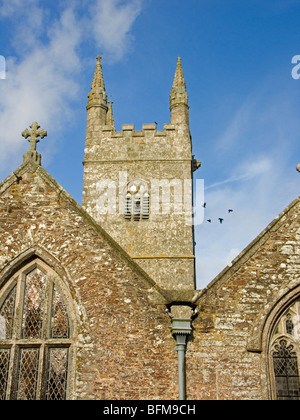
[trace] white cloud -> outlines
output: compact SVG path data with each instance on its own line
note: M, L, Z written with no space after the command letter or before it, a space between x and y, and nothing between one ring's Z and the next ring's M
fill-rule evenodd
M25 4L23 0L0 0L0 16L4 19L13 21L12 25L16 28L9 37L9 41L12 47L16 50L17 54L25 55L31 48L37 48L39 40L46 27L45 20L47 13L46 9L39 7L39 0L28 0Z
M241 138L244 132L245 126L248 126L256 102L251 99L247 99L236 111L231 120L220 136L220 137L217 141L217 145L218 149L222 152L227 149L235 145Z
M5 78L6 80L6 61L4 56L0 55L0 79L4 80Z
M132 38L130 31L133 24L137 17L141 13L142 4L142 0L132 0L124 3L119 0L98 0L91 6L92 27L98 48L103 48L108 57L112 61L116 61L124 56L131 44Z
M108 51L114 59L119 59L126 53L131 27L140 10L141 4L139 0L129 1L125 4L115 0L94 0L90 7L95 12L91 18L84 2L66 1L67 8L55 9L56 18L51 17L52 10L48 9L38 0L30 0L26 3L22 0L0 0L0 18L9 20L11 24L11 33L7 37L16 54L6 58L7 69L6 80L0 83L0 159L1 177L7 175L7 168L13 170L21 161L22 152L26 144L20 133L35 120L51 134L51 150L46 147L51 155L55 150L55 141L63 127L71 123L74 103L78 100L81 84L78 76L83 66L84 42L94 42L96 37L97 45ZM90 20L94 31L86 32L87 24Z
M241 181L250 180L265 173L270 171L272 164L271 160L266 157L258 157L257 160L251 162L247 161L242 163L242 164L237 166L234 170L232 176L224 180L214 183L210 185L205 188L207 190L214 188Z
M292 201L299 195L299 176L295 169L300 158L291 154L297 149L299 126L297 95L293 85L290 89L274 88L274 77L268 77L260 83L260 87L245 99L222 130L221 134L214 142L213 166L211 170L213 182L205 178L205 201L207 205L204 224L195 227L196 237L197 279L198 287L203 288L235 257ZM224 218L223 224L219 223L218 217ZM235 212L228 214L230 207ZM212 223L208 223L206 219L212 219Z
M286 162L282 162L282 166L278 166L279 156L276 152L267 156L253 156L251 160L247 159L232 170L232 176L226 182L213 185L205 191L205 202L207 202L204 223L195 227L196 236L197 280L198 288L203 288L217 275L282 211L298 195L299 177L295 169L289 170ZM245 168L245 176L238 179L235 175L241 173L241 168ZM223 224L219 222L218 218L224 218ZM233 209L233 213L228 213L228 209ZM211 223L207 222L211 218Z
M26 7L24 10L24 1L22 0L1 0L0 5L0 15L4 16L5 17L9 17L16 16L16 14L23 13L23 11L31 7L36 4L39 0L27 0L26 3Z
M70 100L74 98L78 90L78 85L74 78L73 69L78 69L80 62L75 50L80 43L80 32L77 27L75 17L72 10L68 9L63 12L59 20L54 24L49 32L50 36L48 44L39 45L30 52L21 57L19 61L10 57L7 61L7 80L0 85L0 124L1 128L0 157L3 167L6 161L16 159L24 144L19 133L36 120L45 127L54 127L58 129L62 125L68 114Z

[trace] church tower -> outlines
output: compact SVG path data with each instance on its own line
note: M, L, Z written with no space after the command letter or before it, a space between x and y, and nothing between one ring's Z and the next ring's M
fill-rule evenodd
M192 189L193 173L201 164L193 159L191 139L189 127L189 112L188 97L180 58L178 58L170 99L171 124L164 124L163 131L158 131L156 124L143 124L141 131L136 131L133 124L123 124L121 133L115 130L112 102L108 106L102 70L101 57L97 57L96 68L90 92L88 96L86 140L84 158L83 206L93 217L163 289L187 290L195 288L195 267L192 198Z

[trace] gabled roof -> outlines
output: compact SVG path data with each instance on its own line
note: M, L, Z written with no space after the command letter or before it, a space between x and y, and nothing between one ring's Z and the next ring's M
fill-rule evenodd
M238 271L244 263L245 264L271 236L273 232L277 231L283 224L286 220L288 216L293 210L296 206L300 204L300 195L264 229L243 251L209 283L205 289L196 292L192 301L193 303L197 303L197 302L207 291L211 289L219 283L224 281L228 279Z
M13 184L17 184L25 173L34 173L43 179L43 181L50 186L50 188L58 193L61 200L63 200L75 210L95 232L105 240L122 259L149 287L149 297L154 304L169 304L178 298L179 300L183 299L178 294L174 297L171 291L162 290L148 274L137 264L131 258L100 225L86 212L56 180L42 167L31 160L27 160L2 182L0 184L0 197L4 194L6 190L10 188Z

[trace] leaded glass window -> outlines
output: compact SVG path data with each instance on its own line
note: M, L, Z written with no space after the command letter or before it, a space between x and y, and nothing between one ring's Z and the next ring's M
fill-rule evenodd
M286 340L282 339L279 343L275 345L275 352L273 353L274 371L276 384L277 396L278 400L292 400L294 399L299 400L300 395L299 382L299 376L298 367L297 356L292 345L288 346Z
M49 368L48 370L47 385L46 400L61 400L65 399L65 386L67 379L68 353L68 348L50 348L48 354L48 363Z
M12 328L14 316L15 300L16 292L16 288L15 286L8 296L1 308L0 313L0 339L10 339L12 335Z
M19 352L19 360L17 380L17 385L16 400L36 400L36 393L38 374L39 348L22 348Z
M25 284L25 291L23 311L22 338L32 339L41 337L41 333L44 311L44 302L46 282L46 276L42 271L38 269L34 269L33 271L26 275Z
M287 316L286 325L286 330L287 334L289 334L293 336L294 334L294 324L291 318L291 316L288 312Z
M68 387L68 374L70 353L72 346L70 322L65 297L61 290L57 276L46 266L38 260L16 273L11 282L6 284L6 288L0 295L0 400L12 399L17 400L34 400L38 399L57 400L62 400L66 399Z
M54 289L52 307L52 311L51 334L51 338L69 338L69 320L67 315L67 311L62 297L58 290Z
M7 385L8 373L10 357L10 350L8 349L0 349L0 400L4 400L5 398Z
M298 299L280 316L273 330L270 349L271 349L271 364L273 371L274 398L278 400L300 400L300 373L299 369L300 363L300 299Z

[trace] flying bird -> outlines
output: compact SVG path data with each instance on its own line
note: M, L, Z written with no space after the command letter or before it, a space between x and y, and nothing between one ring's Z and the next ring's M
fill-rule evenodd
M211 223L212 222L211 219L208 219L207 222Z
M229 208L228 213L232 213L233 211L234 210L230 209Z
M206 208L206 202L204 202L203 207Z
M219 220L222 225L222 222L225 220L222 218L217 219Z

